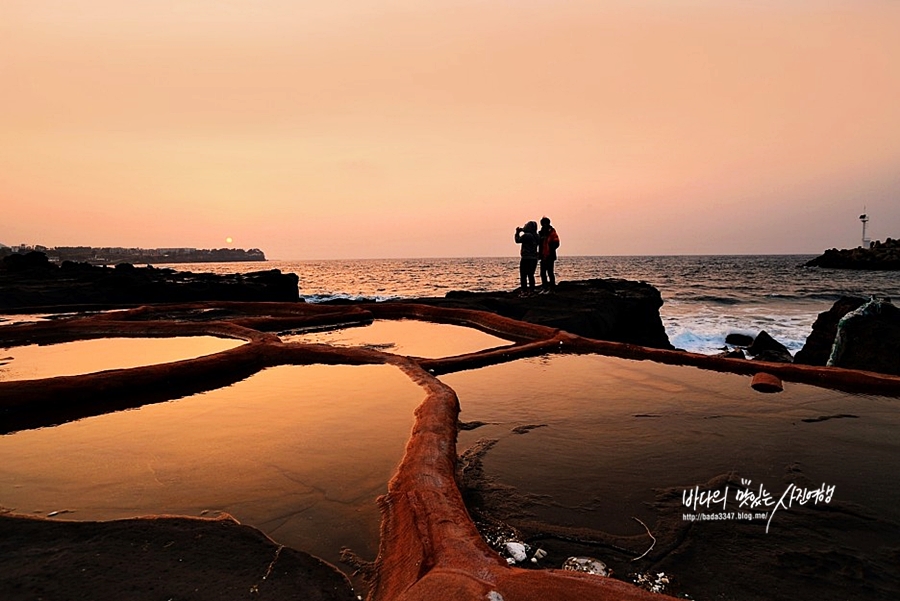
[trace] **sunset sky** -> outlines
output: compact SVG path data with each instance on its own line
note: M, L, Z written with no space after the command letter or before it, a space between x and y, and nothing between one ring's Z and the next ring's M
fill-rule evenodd
M147 0L0 0L0 244L220 248L260 248L274 259L514 256L514 227L548 214L560 232L562 255L808 253L860 244L860 212L868 211L871 238L900 237L900 3L895 0L637 0L573 2L558 0Z

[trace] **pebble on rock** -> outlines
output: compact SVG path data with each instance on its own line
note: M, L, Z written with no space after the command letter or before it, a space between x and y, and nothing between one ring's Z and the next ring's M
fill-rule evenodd
M522 562L527 559L527 555L525 545L521 543L515 542L507 542L506 547L507 551L512 558L517 562Z

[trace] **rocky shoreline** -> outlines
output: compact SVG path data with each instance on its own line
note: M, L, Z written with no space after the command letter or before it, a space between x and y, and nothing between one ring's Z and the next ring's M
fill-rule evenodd
M738 334L729 334L725 340L727 345L719 356L735 359L745 359L748 354L752 360L805 365L839 367L887 374L900 375L900 310L887 298L842 297L828 310L819 314L803 347L793 357L787 348L763 330L755 337Z
M15 429L40 427L153 402L162 402L239 380L268 367L289 364L390 364L399 368L423 389L426 398L416 411L413 432L387 494L378 502L383 512L380 555L369 570L371 601L507 598L512 599L643 599L660 598L622 581L559 570L528 570L512 567L488 547L469 518L455 480L459 398L436 375L550 353L598 354L749 375L764 371L786 380L845 390L900 395L900 378L852 370L704 356L672 350L667 341L657 337L658 349L629 341L612 341L577 335L560 327L604 327L593 334L615 336L634 319L627 307L642 306L639 315L651 315L660 295L650 286L600 280L561 286L558 293L521 298L511 293L472 294L455 292L442 299L329 306L295 302L218 302L149 305L122 311L43 322L6 325L0 328L0 343L10 346L112 336L214 335L247 340L247 344L217 354L179 362L50 379L0 382L0 415L6 425L17 419ZM50 521L49 534L38 547L14 544L0 555L0 571L11 576L0 584L6 590L31 581L25 593L3 595L11 599L30 599L66 574L51 566L26 578L21 575L40 565L34 558L44 552L73 570L61 594L47 594L44 598L202 598L198 591L222 578L214 558L196 556L195 572L173 559L177 539L163 526L145 537L111 540L112 523L85 524L76 545L65 545L67 523ZM375 319L415 319L474 327L510 340L513 344L464 355L434 359L404 357L362 348L343 348L282 342L274 333L297 328L369 321ZM239 582L253 598L264 596L259 573L269 578L291 554L270 545L248 554L229 539L213 545L252 568ZM141 559L141 573L152 582L131 580L111 564L81 580L78 571L96 565L98 554L119 555L124 548L145 547L158 551ZM33 523L4 518L5 540L26 541ZM331 577L310 576L305 584L323 589L322 598L346 598ZM606 317L595 323L573 305L579 296L587 296ZM191 541L207 538L208 522L202 520L188 524ZM168 581L193 584L195 592L169 591ZM645 320L652 334L661 328L657 305L654 319ZM125 530L140 531L146 524L129 522ZM335 597L325 596L327 590L338 590ZM258 558L269 555L268 564Z
M274 270L225 275L186 272L122 264L112 267L66 262L59 266L51 263L43 253L33 252L24 255L11 255L0 260L0 312L45 312L83 310L98 310L147 304L213 301L282 302L305 302L299 297L298 275ZM423 298L383 303L413 303L439 307L485 311L525 322L556 328L595 339L629 343L655 348L672 349L659 314L663 301L658 290L646 283L612 279L560 282L553 294L536 294L523 297L514 292L505 291L476 293L461 291L450 292L444 298ZM375 301L352 301L342 300L322 303L324 305L365 305Z
M163 302L194 302L210 300L253 301L299 301L298 276L292 273L284 274L277 269L241 274L220 275L177 271L169 268L139 267L124 263L111 267L65 261L60 266L50 262L46 254L37 251L23 255L13 254L0 259L0 311L13 312L51 312L56 308L75 310L94 306L101 308Z
M807 262L804 266L838 269L871 270L900 270L900 240L888 238L884 242L876 241L868 248L859 247L852 249L829 249L819 256Z
M299 296L298 275L274 270L224 275L185 272L124 264L110 267L68 262L56 266L41 252L32 252L25 255L10 255L0 260L0 311L9 313L64 312L124 308L147 304L219 301L272 302L304 302ZM668 338L659 313L663 303L659 290L646 283L617 279L561 281L552 293L522 295L515 291L476 292L452 291L443 296L380 302L385 307L408 304L472 311L484 311L523 322L554 328L587 338L659 349L675 350ZM721 356L728 358L822 366L828 365L900 375L900 312L886 298L854 318L850 327L842 328L839 353L834 354L840 320L867 303L868 299L845 296L819 316L803 348L793 358L789 350L763 330L755 337L728 335ZM867 265L883 263L900 252L900 242L889 239L867 251L829 251L822 257L849 253L870 258L856 262ZM329 300L319 306L372 306L375 300Z

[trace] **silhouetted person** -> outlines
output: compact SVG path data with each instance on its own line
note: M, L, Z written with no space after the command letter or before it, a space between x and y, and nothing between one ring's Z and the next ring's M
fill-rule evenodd
M540 275L543 291L549 291L555 288L555 283L554 264L557 258L557 249L560 243L558 235L555 229L551 225L550 219L546 216L541 219L541 228L539 232L540 246Z
M539 258L539 253L540 239L537 230L537 223L533 221L529 221L524 227L516 227L515 242L521 245L520 273L521 293L524 294L535 289L535 272Z

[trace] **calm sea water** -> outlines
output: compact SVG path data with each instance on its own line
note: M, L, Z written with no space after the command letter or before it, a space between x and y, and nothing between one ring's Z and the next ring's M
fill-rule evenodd
M557 264L557 279L618 278L647 282L659 289L665 302L660 312L670 340L678 348L709 354L720 351L729 332L755 334L764 329L794 352L802 348L818 313L827 311L841 295L900 297L900 272L862 272L801 267L812 255L761 255L757 256L650 256L628 257L562 257ZM171 265L176 269L200 272L233 273L275 268L299 275L301 296L312 303L334 298L375 298L379 300L442 295L451 290L491 291L512 290L518 286L518 258L495 258L277 261L262 263L215 263Z

